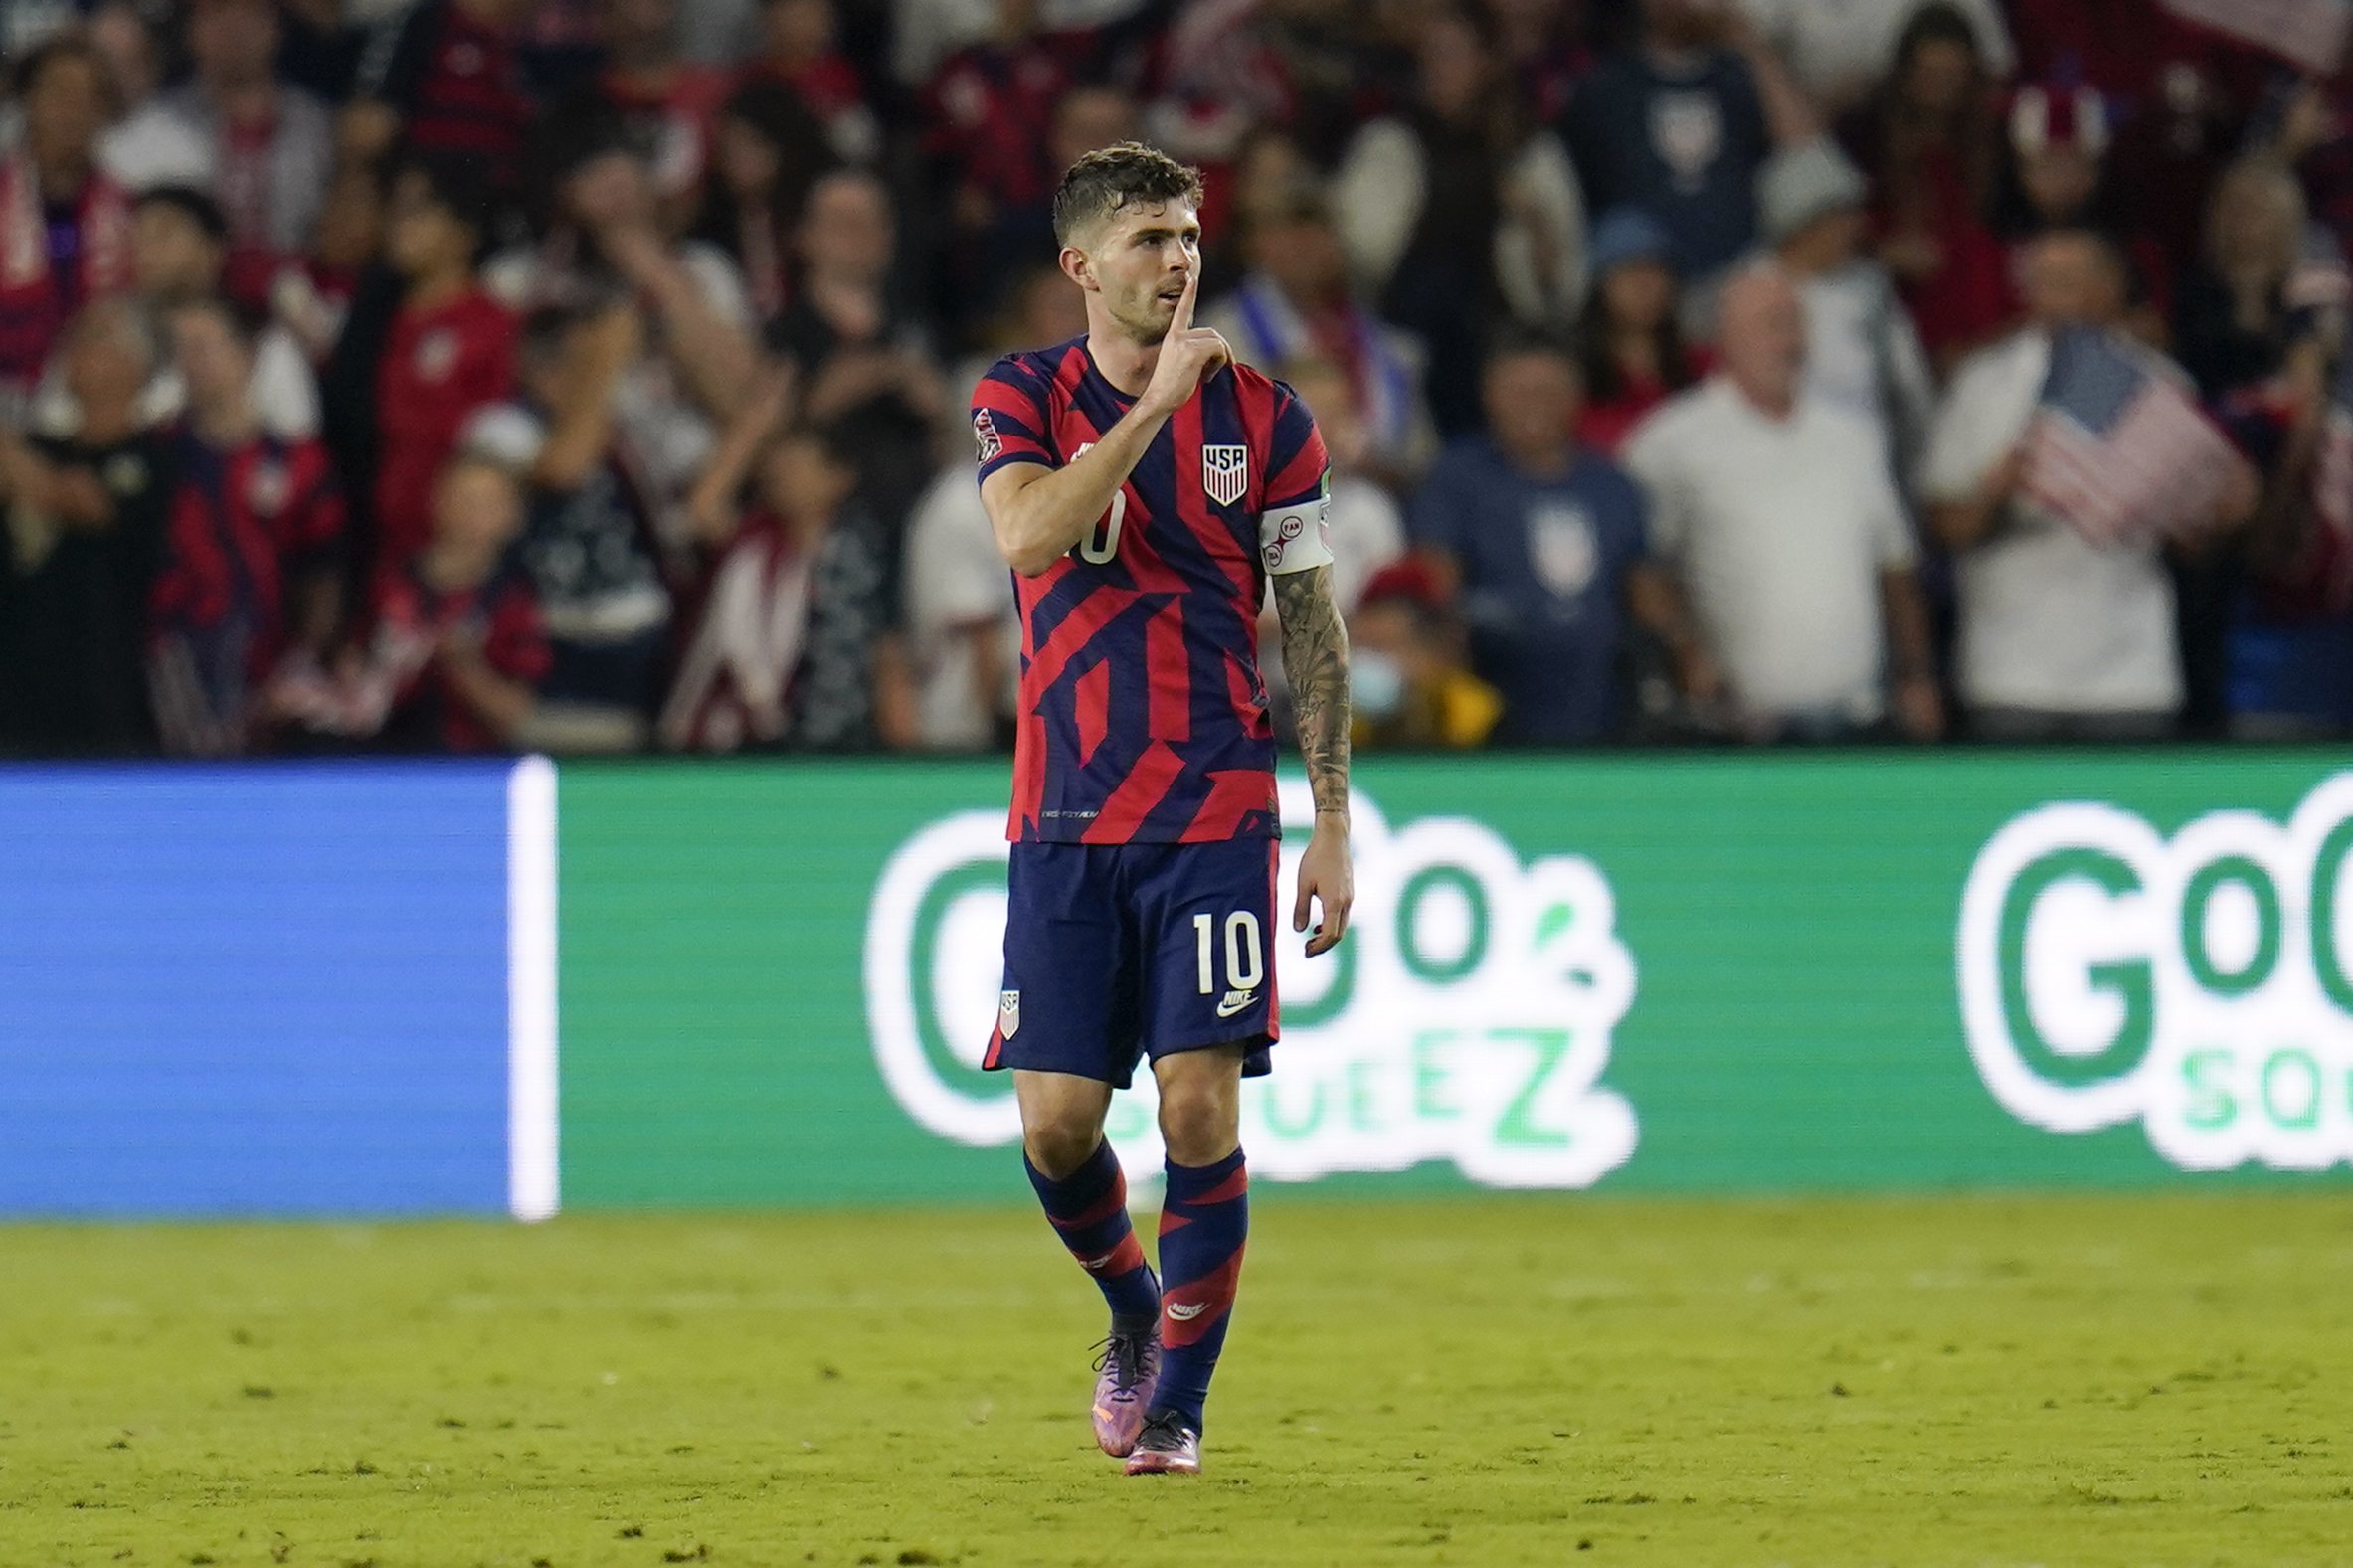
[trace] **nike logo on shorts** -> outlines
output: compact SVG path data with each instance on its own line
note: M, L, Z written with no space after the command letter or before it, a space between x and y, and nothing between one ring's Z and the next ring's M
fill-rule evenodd
M1256 999L1254 988L1249 990L1234 989L1227 992L1215 1008L1216 1016L1221 1019L1232 1017L1253 1005Z

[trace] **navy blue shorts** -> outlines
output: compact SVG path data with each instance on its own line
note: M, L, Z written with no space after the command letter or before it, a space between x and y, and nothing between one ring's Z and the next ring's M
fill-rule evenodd
M1009 901L998 1016L984 1067L1058 1072L1129 1087L1138 1059L1223 1045L1244 1046L1244 1076L1264 1075L1279 1028L1273 958L1276 840L1253 838L1220 842L1100 845L1019 841L1010 846Z

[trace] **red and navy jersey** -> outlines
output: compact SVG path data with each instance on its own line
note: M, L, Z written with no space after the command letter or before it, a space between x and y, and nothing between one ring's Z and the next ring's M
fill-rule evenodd
M1016 841L1194 842L1277 835L1273 745L1255 633L1269 576L1329 563L1327 449L1307 408L1289 387L1244 366L1220 369L1161 430L1090 536L1039 576L1014 579L1022 623L1020 702L1008 836ZM1013 462L1060 466L1076 458L1134 404L1099 373L1083 340L999 360L977 387L972 414L983 478Z
M476 20L446 0L420 0L406 14L381 28L368 44L358 69L354 96L379 100L400 111L407 145L427 152L466 154L481 158L496 179L510 181L531 116L513 33Z
M263 435L231 449L216 448L183 427L174 445L177 480L167 520L167 558L154 584L151 610L158 631L208 634L235 627L243 633L248 677L261 680L285 649L287 583L303 573L335 568L344 529L344 501L324 448L315 439L288 441Z

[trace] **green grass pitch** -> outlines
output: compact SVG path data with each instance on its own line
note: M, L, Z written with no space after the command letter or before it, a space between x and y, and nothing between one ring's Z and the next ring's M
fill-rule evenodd
M1204 1478L1128 1480L1091 1448L1084 1414L1099 1302L1034 1217L1018 1209L816 1216L566 1217L541 1228L469 1225L0 1228L0 1563L416 1568L920 1564L1269 1567L1309 1564L2291 1564L2353 1562L2353 1216L2340 1193L1721 1204L1544 1197L1361 1205L1261 1184L1241 1305L1212 1407Z

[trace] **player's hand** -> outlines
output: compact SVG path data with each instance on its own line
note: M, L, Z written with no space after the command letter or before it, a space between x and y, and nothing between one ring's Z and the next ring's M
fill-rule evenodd
M1172 415L1192 397L1198 386L1221 366L1234 360L1230 347L1216 330L1193 327L1193 315L1200 273L1197 266L1188 274L1152 377L1139 404L1153 414Z
M1345 817L1319 812L1311 839L1300 864L1293 920L1294 932L1309 932L1312 900L1321 906L1321 915L1305 948L1307 957L1317 957L1338 945L1346 930L1353 898L1353 876Z

